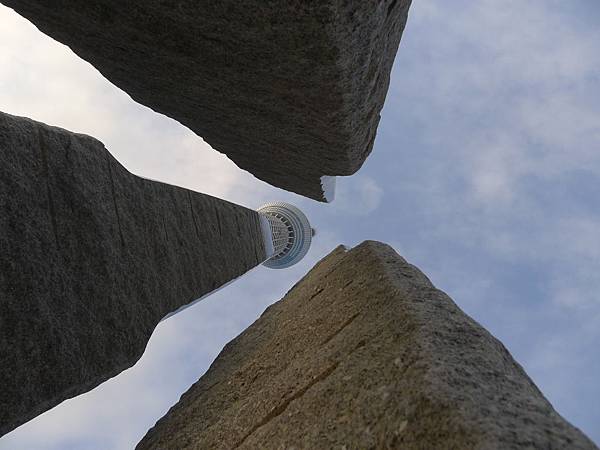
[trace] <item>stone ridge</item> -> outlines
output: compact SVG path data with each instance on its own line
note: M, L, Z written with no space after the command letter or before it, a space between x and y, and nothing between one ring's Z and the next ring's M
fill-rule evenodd
M26 119L0 113L0 436L66 399L87 391L131 366L140 357L155 326L167 314L213 290L265 260L265 254L258 215L255 211L206 195L134 176L116 161L98 140Z
M379 1L347 0L300 1L268 0L249 1L229 0L183 0L173 4L159 0L55 0L42 2L35 0L1 0L53 38L69 46L75 53L95 66L107 79L126 92L136 101L177 120L192 130L218 151L223 152L239 166L272 185L324 202L321 176L351 175L359 169L372 149L380 116L389 84L391 69L406 22L411 0L383 0Z
M598 448L577 429L564 420L552 407L501 343L461 311L444 292L437 290L423 274L384 244L368 241L347 252L339 246L237 338L227 345L208 370L149 432L137 446L138 450L153 449L324 448L481 449L499 448L590 449Z

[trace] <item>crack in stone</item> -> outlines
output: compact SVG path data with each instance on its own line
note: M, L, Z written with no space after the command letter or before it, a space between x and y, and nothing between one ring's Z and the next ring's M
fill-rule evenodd
M350 280L343 285L341 289L343 290L344 289L350 285L354 282L354 280Z
M323 346L329 342L339 334L356 319L359 315L359 313L355 314L345 321L339 329L333 333L322 342L320 346Z
M319 288L316 292L311 295L306 301L308 302L315 298L317 296L324 291L324 288Z
M222 231L221 222L219 214L219 211L215 209L215 214L217 222L219 236L222 236Z
M195 228L196 234L199 238L200 236L199 228L198 226L193 207L192 199L190 190L189 192L188 190L188 196L190 207L191 215Z
M42 168L46 186L48 201L48 206L51 224L57 248L60 248L59 242L58 231L55 208L54 201L50 184L50 171L47 150L44 139L42 135L42 131L41 128L38 132L38 139L40 147L42 163Z
M339 364L339 362L335 362L321 373L312 379L309 383L292 395L282 403L278 405L274 408L257 424L239 441L235 444L233 448L238 448L256 431L283 413L287 408L291 402L301 397L312 387L325 379L335 371Z
M111 163L109 155L107 153L107 159L109 175L110 180L111 184L111 190L113 203L116 215L119 232L121 243L124 248L125 242L122 230L120 216L118 208L116 199L114 182Z
M163 230L165 234L165 241L169 242L169 237L166 223L166 219L164 215L164 213L162 218L163 220Z

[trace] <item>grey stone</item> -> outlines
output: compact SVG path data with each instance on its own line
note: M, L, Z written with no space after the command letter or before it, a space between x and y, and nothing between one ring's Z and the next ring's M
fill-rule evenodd
M585 435L561 418L502 344L472 319L463 313L446 294L436 289L425 276L386 245L368 241L347 252L341 246L315 266L281 301L269 307L255 323L227 345L208 370L140 442L137 449L217 449L242 448L279 449L356 449L379 448L428 449L597 449Z
M71 48L75 53L95 66L106 78L129 94L134 100L175 119L201 136L217 150L226 154L240 167L271 184L318 200L324 200L320 182L320 176L350 175L358 170L371 151L389 82L391 68L407 18L410 0L314 0L310 1L268 0L182 0L175 2L156 0L50 0L0 0L36 25L40 30Z
M66 399L87 391L131 366L141 355L154 328L164 316L245 272L266 259L257 212L209 196L134 176L121 166L96 139L0 112L0 436Z

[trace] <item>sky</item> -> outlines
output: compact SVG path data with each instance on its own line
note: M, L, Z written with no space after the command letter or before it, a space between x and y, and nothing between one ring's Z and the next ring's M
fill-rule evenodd
M465 311L501 340L562 416L600 444L600 27L600 2L593 0L478 0L416 0L413 4L395 65L373 152L357 175L338 178L335 202L323 204L274 188L250 176L179 123L138 104L102 77L93 67L0 4L0 110L97 137L123 165L136 174L206 193L253 208L269 201L288 201L300 207L319 231L305 260L290 269L276 271L260 267L157 327L140 362L87 394L68 400L0 439L0 450L117 450L133 448L146 432L206 370L225 344L252 323L268 305L276 301L318 261L339 244L353 246L369 238L386 242L423 271Z

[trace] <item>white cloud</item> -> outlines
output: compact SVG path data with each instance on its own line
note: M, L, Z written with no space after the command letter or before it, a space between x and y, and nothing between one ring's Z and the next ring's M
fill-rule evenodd
M598 172L600 165L600 154L596 151L600 141L600 114L595 97L600 61L596 43L600 40L600 31L577 28L550 5L560 4L540 0L529 2L487 0L467 5L462 1L453 6L451 20L448 16L448 5L435 0L425 0L412 10L407 32L407 39L415 28L433 35L417 50L425 53L417 58L419 78L395 91L395 101L399 102L414 98L421 121L439 139L435 145L446 146L448 142L463 143L464 151L458 154L455 169L462 168L475 197L505 200L514 195L519 179L533 175L546 177L581 168L592 168ZM543 147L532 153L533 144Z
M337 177L336 196L335 202L332 203L331 207L338 211L342 211L349 214L363 216L373 213L380 205L383 198L384 192L377 181L370 177L359 174L349 177Z

